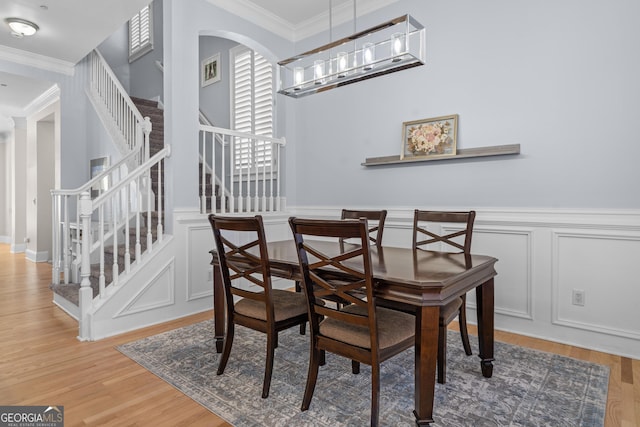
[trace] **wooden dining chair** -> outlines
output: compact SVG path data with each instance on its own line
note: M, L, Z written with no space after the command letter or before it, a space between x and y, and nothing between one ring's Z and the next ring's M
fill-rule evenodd
M374 244L378 245L382 245L382 240L387 210L360 210L342 209L341 214L341 219L353 219L366 218L368 223L368 231L369 241ZM340 307L346 304L346 301L329 297L326 300L331 300ZM300 282L296 281L295 288L297 292L301 292L301 287ZM305 325L300 325L300 333L304 335L305 333ZM345 239L340 239L340 242L349 242ZM357 368L353 370L356 372Z
M387 210L358 210L342 209L341 216L342 219L354 219L365 218L368 220L369 228L368 227L369 241L377 245L381 245L383 236L384 226L387 214Z
M475 218L475 211L461 212L433 211L418 210L414 211L413 232L413 242L412 247L416 249L425 248L429 245L437 245L435 250L454 249L470 256L473 227ZM446 357L447 325L458 316L459 328L465 353L470 356L472 353L468 335L466 319L466 293L440 308L438 353L437 358L437 382L444 384L446 380ZM430 223L462 223L465 227L461 230L450 233L437 233L427 228Z
M371 365L371 426L377 426L379 418L380 363L414 345L415 327L415 317L409 314L376 306L369 243L369 233L366 219L348 220L321 220L290 218L289 222L293 232L303 280L303 291L307 299L311 340L311 350L308 375L302 405L303 412L309 408L317 381L319 367L324 360L324 352L328 351L350 359L355 363L365 363ZM335 296L350 303L341 309L321 302L328 296ZM357 244L344 245L339 243L339 239L357 239ZM335 243L328 249L326 240L313 240L317 238L333 238ZM333 279L340 276L339 282Z
M262 394L262 398L268 398L272 374L275 349L278 345L278 332L294 326L304 324L308 317L306 299L303 294L272 288L270 268L262 217L258 215L253 217L223 217L212 214L208 217L213 231L224 287L226 305L227 325L222 354L217 372L217 376L223 374L228 361L233 343L235 324L239 325L267 334L267 350Z

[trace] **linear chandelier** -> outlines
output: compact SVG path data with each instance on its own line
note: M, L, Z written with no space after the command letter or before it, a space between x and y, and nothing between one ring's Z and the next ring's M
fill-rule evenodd
M294 98L298 98L364 80L425 64L425 28L408 14L407 14L301 54L278 62L280 78L278 92Z

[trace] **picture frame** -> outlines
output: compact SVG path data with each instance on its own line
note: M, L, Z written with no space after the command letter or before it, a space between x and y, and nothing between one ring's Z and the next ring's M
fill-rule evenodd
M220 81L221 77L220 60L220 53L218 53L202 61L201 66L201 87L204 87L216 82Z
M402 132L402 144L401 159L416 158L429 158L455 156L457 144L457 130L458 114L451 115L404 122Z

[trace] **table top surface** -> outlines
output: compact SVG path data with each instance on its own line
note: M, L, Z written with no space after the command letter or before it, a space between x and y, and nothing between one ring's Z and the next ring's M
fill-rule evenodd
M450 253L417 249L370 245L373 276L376 282L376 294L387 299L395 300L414 305L424 305L441 304L462 293L470 290L492 278L497 274L494 268L497 258L484 255L467 255L460 253ZM293 279L298 279L298 260L294 240L271 242L267 244L272 275ZM315 241L314 246L329 255L340 253L340 245L336 242Z

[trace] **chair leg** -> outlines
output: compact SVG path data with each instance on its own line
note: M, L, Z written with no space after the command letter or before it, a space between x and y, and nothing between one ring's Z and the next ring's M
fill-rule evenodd
M467 356L472 355L472 353L468 335L466 317L466 295L462 295L462 304L459 310L458 319L459 324L459 328L464 349Z
M299 327L300 329L300 335L305 335L306 333L306 322L302 323L301 323ZM299 281L295 281L295 292L302 292L301 285Z
M447 334L447 327L441 325L439 328L438 344L437 363L437 382L441 384L446 384L446 356Z
M277 334L267 333L267 353L264 378L263 385L262 398L267 398L269 394L271 380L274 360L275 347L277 346Z
M352 365L352 373L355 374L359 374L360 372L360 362L353 360L351 361Z
M380 364L374 364L371 368L372 373L371 378L372 393L371 396L371 427L377 427L379 423L379 407L380 385Z
M320 360L322 358L321 351L315 348L312 348L311 352L306 385L302 403L301 410L304 411L308 410L314 392L317 379L318 375Z
M224 340L223 352L220 360L219 365L217 372L217 376L223 374L225 368L229 358L233 342L234 336L234 326L233 321L227 320L227 329L226 334Z

